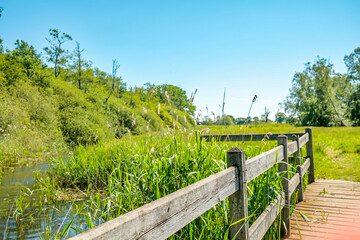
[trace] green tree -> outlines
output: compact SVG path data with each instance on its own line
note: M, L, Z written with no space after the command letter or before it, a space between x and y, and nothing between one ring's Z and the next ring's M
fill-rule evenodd
M164 84L165 85L156 86L155 89L155 94L158 98L161 103L168 103L172 104L179 110L184 111L194 117L195 107L191 102L186 95L186 92L182 89L178 87L172 85Z
M40 54L38 54L33 46L29 44L22 40L20 42L18 39L15 43L15 48L12 52L12 56L26 69L26 73L28 77L30 77L34 71L34 70L43 68L42 67L42 62L40 56Z
M308 126L324 126L343 125L344 114L341 112L344 106L341 101L342 97L342 92L339 86L345 85L345 79L334 72L332 64L327 60L319 57L313 64L309 63L305 64L305 68L303 72L295 73L292 83L293 83L290 94L281 105L284 107L286 113L288 113L290 118L294 118L303 125Z
M123 85L122 79L121 77L117 77L117 72L120 67L120 64L119 64L117 59L113 59L111 80L111 87L110 92L108 96L105 101L105 103L107 102L112 94L117 91L117 92L121 94L122 90L121 86Z
M347 102L348 110L347 114L349 118L353 123L354 126L360 126L360 48L356 48L354 52L344 57L344 61L348 69L347 68L348 78L349 80L352 84L353 88L351 89L351 93L349 97Z
M285 113L279 112L277 113L276 113L275 117L275 121L279 123L281 123L285 122L287 118L286 117Z
M80 48L80 43L76 42L76 47L74 51L73 50L72 59L73 61L70 67L74 72L74 73L79 90L80 89L82 89L85 82L87 78L86 74L86 70L90 68L91 67L91 63L87 61L83 58L82 54L84 50Z
M60 74L61 70L61 67L65 67L67 62L68 62L68 51L63 48L63 44L68 41L69 41L73 40L71 36L65 33L63 33L56 29L51 29L49 30L50 38L46 38L46 39L50 45L49 47L45 47L44 50L48 56L47 55L47 60L52 63L54 64L54 73L56 77Z
M246 118L240 117L236 119L236 123L237 125L241 125L245 124L246 120Z
M4 52L4 48L2 42L3 44L3 41L0 37L0 53L3 53Z
M233 118L233 117L228 115L224 115L215 122L215 125L225 125L229 126L230 125L234 125Z

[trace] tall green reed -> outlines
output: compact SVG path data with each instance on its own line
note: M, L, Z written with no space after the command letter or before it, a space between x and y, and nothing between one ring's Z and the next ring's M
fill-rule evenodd
M88 229L100 224L162 197L220 171L226 169L226 152L233 147L239 147L245 150L246 158L250 158L275 147L278 143L265 141L259 142L218 142L214 140L208 143L200 141L196 131L188 133L180 131L174 133L169 131L165 133L151 134L139 136L128 136L120 140L103 143L92 146L79 146L68 160L61 159L53 160L50 171L37 176L37 186L42 192L42 201L72 200L79 197L86 198L81 214L86 220L82 229ZM231 222L229 218L228 201L226 200L208 211L175 234L169 239L227 239L228 231ZM273 199L281 193L281 175L275 166L248 184L248 205L251 216L248 220L251 225ZM277 238L281 219L278 219L268 233L268 237Z

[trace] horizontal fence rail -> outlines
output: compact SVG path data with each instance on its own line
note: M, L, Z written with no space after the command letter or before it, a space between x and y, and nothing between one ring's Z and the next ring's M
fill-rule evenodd
M217 204L225 199L238 190L237 170L234 166L211 176L168 195L112 220L76 236L70 239L125 239L164 239L170 236L199 216Z
M249 230L249 239L252 240L261 240L276 218L279 214L281 209L284 207L285 203L285 196L284 194L281 196L279 196L271 203L269 205L265 210L257 219L252 225L250 229Z
M266 171L272 167L277 163L275 162L281 161L284 159L283 150L283 146L279 146L259 155L245 161L247 172L247 181L249 182L257 177L261 174Z
M245 151L238 148L233 148L227 152L228 168L224 170L141 207L71 238L72 240L109 239L164 239L169 237L214 206L229 197L230 213L233 222L248 218L247 193L247 184L279 162L279 171L284 173L282 183L284 191L281 195L274 199L250 227L246 221L230 226L230 239L244 239L259 240L263 238L267 231L281 212L285 227L281 229L282 235L288 235L290 228L289 208L291 195L298 189L298 201L302 201L303 197L302 184L305 173L309 169L309 184L313 179L314 173L312 147L312 136L311 129L307 128L305 133L271 134L268 140L278 140L279 146L245 161ZM225 135L231 138L226 138L221 135L206 136L207 141L211 141L214 136L216 140L231 141L251 141L247 139L261 140L268 134L258 134L248 135ZM289 181L288 172L288 156L293 154L296 160L297 172ZM303 165L301 159L301 147L306 144L307 155ZM293 141L288 143L288 138Z
M301 136L305 134L303 133L283 133L285 134L279 133L269 133L265 134L249 134L235 135L231 134L217 135L201 135L200 138L205 140L206 141L212 141L213 138L217 141L261 141L266 140L273 141L277 140L279 135L284 135L288 137L288 140L292 140L292 141L296 140L297 136Z

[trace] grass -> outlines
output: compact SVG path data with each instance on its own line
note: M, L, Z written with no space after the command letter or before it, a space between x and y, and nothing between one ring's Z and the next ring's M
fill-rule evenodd
M87 199L85 206L80 214L87 219L82 228L74 224L75 228L84 230L114 218L209 176L226 168L226 151L235 146L245 149L247 158L255 156L276 146L276 142L245 143L216 142L204 143L195 138L196 131L186 133L179 130L174 136L172 132L157 134L137 136L129 136L119 141L114 141L87 147L78 147L69 160L53 160L51 171L37 176L37 185L41 192L39 195L42 201L74 200L79 197ZM228 201L223 201L171 237L171 239L203 239L207 238L222 239L227 239L230 222L228 208ZM280 182L281 178L276 172L276 168L273 168L249 184L249 210L253 216L249 220L250 224L254 221L281 190ZM268 233L275 238L278 233L276 226ZM48 239L50 229L42 236ZM25 205L27 201L21 201Z
M245 149L246 158L250 158L273 148L277 145L276 141L252 142L219 142L201 143L195 138L196 131L186 132L180 129L175 135L170 131L164 133L150 134L138 136L128 136L120 140L112 141L87 147L81 146L76 149L69 160L59 159L53 161L49 172L37 175L37 184L41 203L83 199L81 208L75 204L81 210L75 215L86 220L80 226L73 223L72 227L80 232L114 218L209 176L226 168L226 151L235 146ZM360 128L313 128L315 171L317 178L329 178L359 181L360 174L353 169L360 161L360 154L357 148L356 139L360 139ZM231 220L229 219L228 202L223 201L175 234L169 239L226 239ZM253 216L248 219L251 225L267 206L281 191L281 177L277 172L277 167L273 167L249 184L248 193L249 213ZM234 126L228 127L210 126L210 133L217 134L224 134L298 132L304 132L305 128L282 125L266 125L264 126ZM277 239L280 220L278 219L266 235L268 239ZM66 236L67 232L48 229L41 236L46 239L56 237L58 232Z
M360 182L360 171L357 170L360 168L360 127L311 127L313 132L313 145L315 168L315 174L316 178L327 179L336 179ZM245 126L247 127L232 126L227 128L219 126L211 126L211 131L208 133L217 134L227 134L264 133L301 132L305 132L305 127L298 127L286 125L259 125L257 126Z

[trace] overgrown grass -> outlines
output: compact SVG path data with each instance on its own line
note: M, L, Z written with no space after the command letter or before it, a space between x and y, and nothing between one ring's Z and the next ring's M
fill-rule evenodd
M157 134L137 136L129 136L119 141L114 141L86 147L78 147L69 160L54 160L50 171L38 177L38 185L42 191L41 197L47 201L70 200L81 197L88 197L83 213L86 218L86 229L102 223L171 193L220 171L226 169L226 152L233 147L239 147L244 149L246 153L246 158L250 158L275 147L277 142L212 142L208 143L200 142L194 131L189 133L177 132L174 137L172 132ZM170 239L227 239L231 219L229 219L228 204L227 199L204 214L174 235ZM251 225L268 205L281 191L281 176L277 172L277 167L274 167L253 181L249 185L249 211L252 216L249 220ZM277 238L279 221L278 220L268 233L271 238Z
M196 131L189 132L179 131L175 134L171 131L163 133L149 134L138 136L126 136L124 139L101 143L93 146L79 146L68 160L60 159L52 161L51 168L47 173L37 175L37 186L40 192L40 202L44 203L50 201L56 202L83 199L81 210L76 216L84 220L80 223L76 221L72 222L73 232L80 232L107 221L209 176L226 168L226 152L233 147L239 147L245 150L246 158L250 158L273 148L277 145L277 141L243 142L201 142L195 137ZM343 175L352 172L350 165L343 165L342 169L331 168L330 155L324 149L328 148L340 152L335 158L345 161L344 154L350 154L359 160L359 152L350 146L356 146L356 140L360 133L360 128L313 128L315 171L317 177L334 175L334 178L360 177L354 172L348 176ZM229 219L228 204L227 199L211 209L171 237L171 239L227 239L231 219ZM271 201L281 192L281 176L277 171L277 167L274 167L250 183L248 188L249 222L253 223ZM305 128L280 125L254 126L211 127L210 133L257 133L304 132ZM267 234L266 239L274 239L278 238L280 218L278 219ZM61 231L48 229L41 236L45 238L60 237ZM290 177L296 169L293 162ZM334 138L342 135L345 141ZM295 205L296 192L291 202ZM22 220L26 220L25 213ZM73 205L80 207L79 203ZM21 214L17 217L22 218Z

